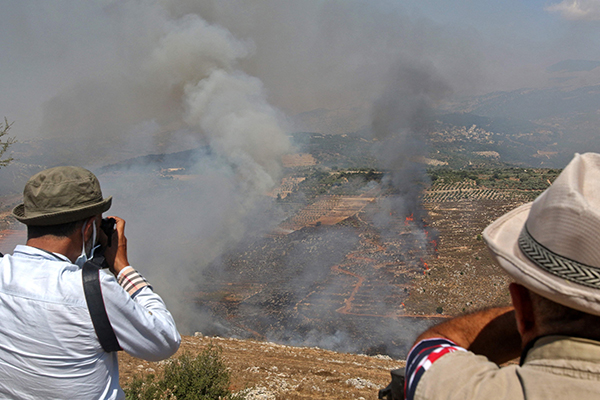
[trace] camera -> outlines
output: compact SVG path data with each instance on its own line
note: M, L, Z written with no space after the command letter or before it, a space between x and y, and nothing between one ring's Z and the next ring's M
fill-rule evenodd
M116 221L114 218L102 218L100 227L106 235L108 239L107 242L107 247L111 247L112 243L112 236L113 234Z

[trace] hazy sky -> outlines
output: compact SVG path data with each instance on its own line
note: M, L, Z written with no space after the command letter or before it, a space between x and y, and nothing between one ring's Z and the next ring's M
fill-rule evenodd
M115 114L115 122L127 127L144 123L154 111L168 102L158 97L155 104L149 104L148 81L148 63L170 30L191 14L223 30L238 47L234 67L262 81L268 102L285 113L292 114L317 108L341 108L368 105L384 91L389 73L399 61L428 65L437 70L457 94L474 94L548 84L549 75L544 72L549 65L567 59L600 60L600 0L529 0L525 1L459 0L251 0L103 0L80 2L60 0L4 2L0 16L0 113L17 122L12 131L20 137L37 137L41 134L57 134L65 125L65 132L86 129L88 125L100 126ZM178 117L171 115L164 119L174 122Z
M598 43L598 31L600 16L600 0L567 0L562 2L547 0L507 0L500 2L489 0L474 1L462 0L449 2L430 0L419 1L419 6L424 13L440 23L451 25L460 24L471 29L485 41L491 45L515 49L531 55L530 60L541 58L540 62L550 62L566 58L598 59L597 49L590 48L589 45Z

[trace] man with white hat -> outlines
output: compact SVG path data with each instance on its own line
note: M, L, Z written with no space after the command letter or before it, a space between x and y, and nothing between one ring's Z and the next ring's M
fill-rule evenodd
M23 193L23 203L14 208L13 216L28 227L27 245L16 246L13 254L4 256L0 262L0 398L25 399L124 399L125 395L119 384L117 351L121 349L134 356L153 361L168 358L178 350L181 339L171 315L162 300L143 277L128 264L127 241L124 233L125 221L115 216L116 228L111 234L112 245L108 246L108 238L101 228L102 214L110 208L113 197L103 198L98 180L89 170L77 167L57 167L40 172L28 180ZM109 272L100 269L93 261L99 259L98 243L107 246L104 254Z
M484 230L483 236L495 260L516 281L509 286L513 306L489 309L456 318L429 329L419 336L407 359L405 393L408 399L600 399L600 154L588 153L581 155L577 154L552 185L532 203L525 204L499 218ZM517 358L521 354L520 364L500 368L498 364Z

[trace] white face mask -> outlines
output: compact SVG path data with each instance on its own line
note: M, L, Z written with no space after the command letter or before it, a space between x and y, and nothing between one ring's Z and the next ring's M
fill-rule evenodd
M83 240L82 251L81 255L76 259L75 264L81 267L90 259L92 259L94 254L94 250L100 246L94 246L96 239L96 226L95 221L91 223L93 227L93 232L92 239L89 246L90 248L89 252L90 254L89 258L87 255L88 251L86 249L85 237L84 233L87 223L84 223L82 230L82 236Z

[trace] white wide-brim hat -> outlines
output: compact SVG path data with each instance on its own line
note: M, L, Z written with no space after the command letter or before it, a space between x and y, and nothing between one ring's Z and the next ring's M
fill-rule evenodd
M533 202L521 206L499 218L484 230L483 237L496 261L515 281L542 296L565 306L592 314L600 315L600 154L587 153L582 155L576 154L574 158L557 178L554 183Z

